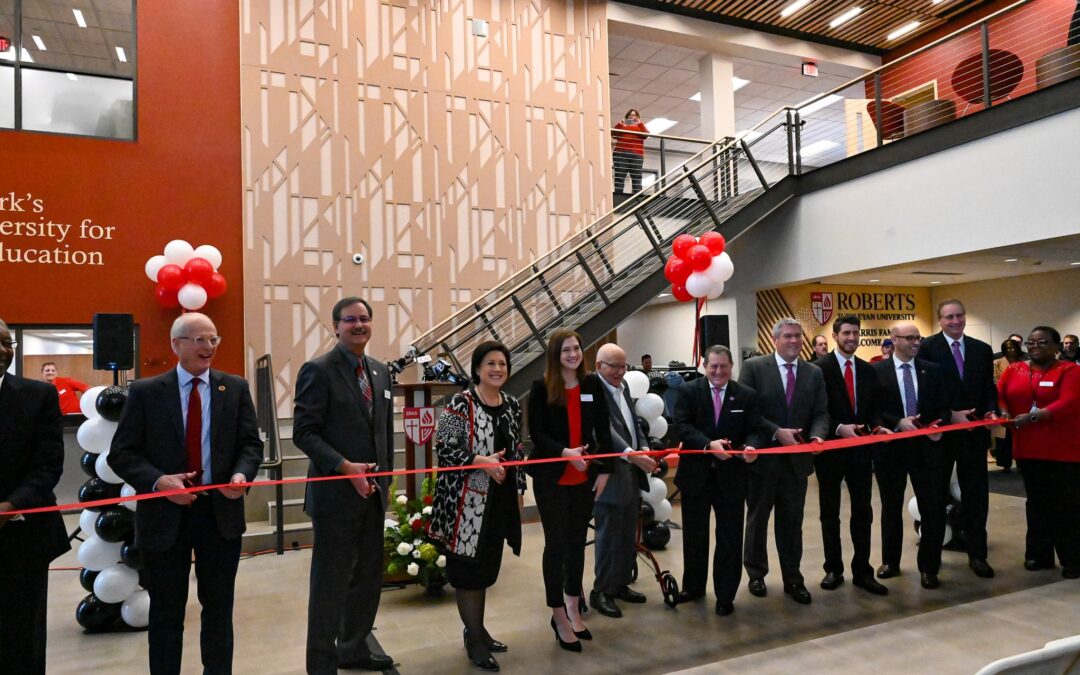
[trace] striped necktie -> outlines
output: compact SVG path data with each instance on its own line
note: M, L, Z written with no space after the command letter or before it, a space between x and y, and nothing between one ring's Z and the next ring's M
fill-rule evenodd
M357 366L356 373L364 405L370 414L373 404L373 392L364 367L362 363Z

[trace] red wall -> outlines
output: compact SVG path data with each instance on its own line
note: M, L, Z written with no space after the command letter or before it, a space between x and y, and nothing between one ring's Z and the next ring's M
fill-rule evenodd
M137 2L137 142L126 142L0 130L0 196L30 194L44 202L43 214L0 212L0 220L36 220L38 216L73 226L66 242L72 249L101 250L105 266L41 265L0 263L3 292L0 317L12 324L90 323L95 312L132 313L141 330L142 376L161 372L174 364L167 331L180 310L159 309L153 297L154 286L143 271L145 261L175 238L217 246L224 256L221 270L231 285L226 294L204 306L224 338L215 366L238 373L243 373L242 215L240 118L239 13L236 3L214 0ZM82 220L117 228L113 241L72 240ZM13 248L56 248L56 242L0 235L0 243Z

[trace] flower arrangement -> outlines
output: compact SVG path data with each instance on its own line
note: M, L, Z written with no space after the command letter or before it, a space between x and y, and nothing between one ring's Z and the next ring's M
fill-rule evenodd
M422 483L420 497L410 500L404 495L397 495L390 503L393 518L387 518L384 524L384 547L386 563L385 573L390 576L406 574L426 588L440 587L445 581L443 570L446 565L446 559L428 535L428 525L430 520L435 486L435 476L433 472ZM390 485L390 494L395 495L395 484Z

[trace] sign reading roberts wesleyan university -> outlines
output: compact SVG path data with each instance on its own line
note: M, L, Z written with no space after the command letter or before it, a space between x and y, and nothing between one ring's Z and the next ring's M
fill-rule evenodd
M105 264L103 251L81 248L87 242L112 241L118 227L98 225L86 217L76 224L55 222L45 215L45 200L30 193L18 194L11 192L0 194L0 265L11 264L28 264L92 266L101 266Z

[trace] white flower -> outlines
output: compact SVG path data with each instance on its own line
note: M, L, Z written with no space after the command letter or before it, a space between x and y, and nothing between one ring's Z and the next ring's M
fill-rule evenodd
M422 514L428 516L432 514L433 510L432 506L425 506L422 510Z
M407 568L407 573L411 576L418 576L420 569L418 563L410 563Z
M412 557L416 558L420 558L420 552L417 548L412 551Z
M414 546L419 547L422 543L421 539L417 538L418 539L414 539L413 544Z
M398 544L396 550L399 555L406 555L410 553L413 549L412 545L406 542L402 542Z
M404 495L399 495L396 499L396 503L400 505L406 505L408 501L407 497Z
M416 520L418 520L422 517L417 513L413 513L408 516L407 521L411 523Z
M447 563L445 555L439 555L435 563L437 567L441 568L445 568Z
M397 528L399 524L396 520L390 518L384 519L384 528Z

